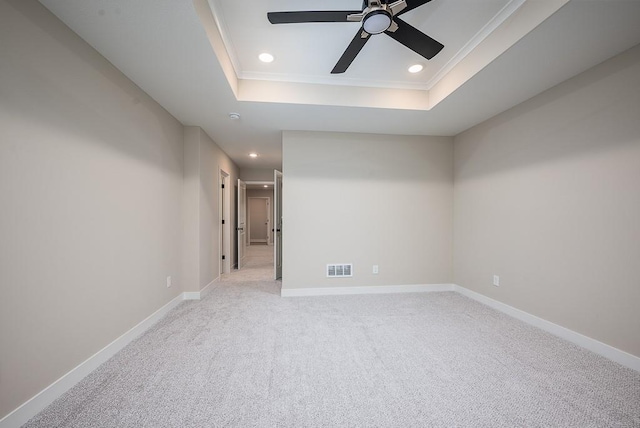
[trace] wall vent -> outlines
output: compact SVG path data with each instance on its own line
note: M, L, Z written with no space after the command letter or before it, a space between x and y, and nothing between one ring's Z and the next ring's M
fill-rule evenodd
M353 268L353 264L327 264L327 277L352 277Z

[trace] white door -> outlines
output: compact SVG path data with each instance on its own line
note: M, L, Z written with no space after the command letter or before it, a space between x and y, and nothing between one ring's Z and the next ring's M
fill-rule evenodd
M228 219L228 186L228 174L221 170L220 171L220 193L219 204L220 208L219 212L220 218L220 227L219 231L220 235L220 273L222 274L230 272L230 262L232 258L230 252L230 223Z
M274 228L274 265L275 279L282 279L282 174L280 171L274 170L274 216L273 220Z
M242 180L238 179L238 195L237 218L237 251L238 269L242 268L245 262L246 248L246 196L246 184Z

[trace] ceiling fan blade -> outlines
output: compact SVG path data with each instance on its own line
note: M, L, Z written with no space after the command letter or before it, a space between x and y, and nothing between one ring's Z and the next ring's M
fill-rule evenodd
M370 35L360 28L345 51L331 72L331 74L337 74L344 73L348 68L358 54L370 38ZM363 33L366 37L362 37Z
M267 15L269 22L273 24L298 23L321 22L347 22L347 16L353 14L357 14L361 13L361 10L357 10L353 11L306 11L268 12Z
M427 59L431 59L443 49L444 45L423 33L414 27L398 18L394 18L394 20L398 26L398 28L395 32L385 31L386 34L405 46L424 57Z
M410 11L429 2L430 0L405 0L407 4L407 7L400 12L395 15L398 16Z

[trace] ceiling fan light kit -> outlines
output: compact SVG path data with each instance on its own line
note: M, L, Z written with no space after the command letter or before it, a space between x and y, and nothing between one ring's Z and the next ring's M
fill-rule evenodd
M392 22L392 16L388 11L381 9L375 10L366 15L363 20L363 25L362 27L364 31L371 35L383 33L385 31L390 27Z
M439 53L445 46L397 17L427 3L432 0L400 0L389 3L389 0L364 0L362 11L299 11L269 12L267 16L269 21L274 24L325 22L362 22L361 27L338 61L331 73L335 74L344 73L370 38L370 36L384 33L403 45L429 60Z

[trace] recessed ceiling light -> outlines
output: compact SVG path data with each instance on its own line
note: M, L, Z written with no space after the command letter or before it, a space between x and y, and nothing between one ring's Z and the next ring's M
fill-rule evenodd
M274 61L274 56L270 54L265 52L266 53L261 53L259 56L260 61L267 63L270 63Z
M414 64L408 68L408 71L411 73L417 73L423 70L423 65L419 64Z
M239 120L241 116L240 115L240 114L234 112L230 112L232 113L229 113L229 118L232 120Z
M265 185L262 187L267 188L268 188L268 185Z
M249 157L253 158L257 158L258 156L258 154L256 153L251 153L250 152Z

